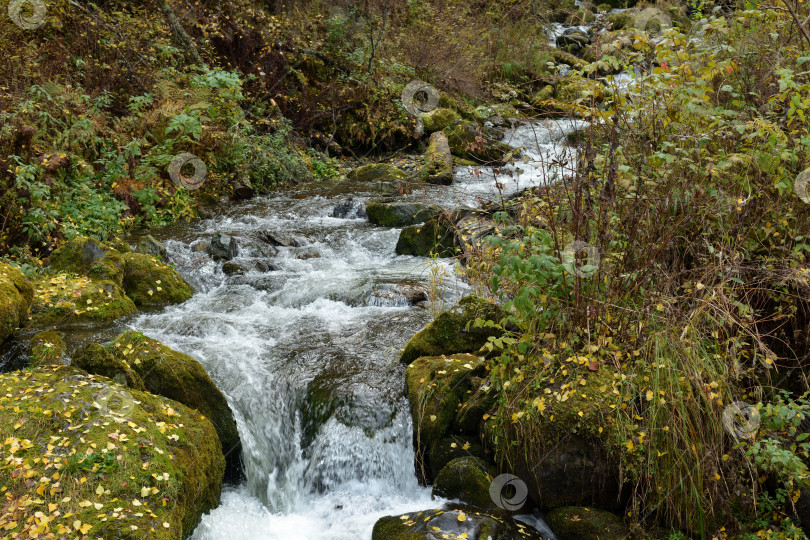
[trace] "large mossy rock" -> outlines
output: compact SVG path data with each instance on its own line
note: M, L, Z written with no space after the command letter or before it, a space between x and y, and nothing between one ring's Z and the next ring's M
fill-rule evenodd
M366 204L366 214L369 221L373 224L388 227L403 227L422 223L436 216L442 212L442 208L436 204L418 201L403 201L396 198L370 199Z
M124 361L116 358L103 346L97 343L92 343L76 353L71 360L73 365L89 373L104 376L120 384L136 390L147 391L139 375Z
M4 460L8 468L3 481L6 500L4 510L10 518L5 521L4 533L7 537L44 538L49 531L57 538L105 538L178 540L190 534L203 515L218 505L225 463L215 429L208 419L183 405L152 394L124 388L107 378L88 374L72 366L48 366L26 371L0 374L0 440L5 441Z
M34 367L50 365L61 365L66 350L66 346L61 336L56 331L44 331L38 333L32 337L30 345L30 365Z
M56 275L45 276L35 282L34 301L31 308L31 325L38 327L87 321L98 322L107 322L137 312L136 304L126 295L120 284L110 280L97 280L84 276L77 276L70 272L63 272Z
M355 168L347 174L347 178L352 181L363 182L391 181L404 180L408 179L409 175L403 171L391 165L383 163L372 163Z
M24 325L27 321L34 294L34 289L31 283L23 273L9 264L0 262L0 343L12 335L16 329Z
M443 130L446 136L453 155L479 163L496 164L502 164L507 153L518 154L517 150L503 143L486 138L483 132L477 125L463 122L456 122Z
M152 255L137 253L123 254L125 266L123 285L126 293L138 307L156 307L180 303L189 299L193 294L193 288L182 278L178 272Z
M570 384L576 386L576 390L560 389L561 381L548 381L545 388L536 389L537 396L561 396L544 398L544 414L520 421L526 425L519 432L532 434L523 438L505 440L497 417L509 415L509 411L495 410L496 414L482 424L486 447L494 450L494 461L511 463L510 471L526 482L530 497L543 509L571 506L588 506L617 511L623 507L620 485L621 472L620 455L624 448L607 435L613 412L621 403L618 379L614 379L615 369L600 364L594 372L583 369Z
M442 216L437 216L420 225L413 225L402 229L394 251L399 255L408 255L428 257L434 254L440 257L451 257L455 255L455 236L453 230Z
M622 540L629 537L630 531L618 516L609 512L586 507L560 507L552 510L546 514L546 521L559 540Z
M476 457L467 456L454 459L443 467L434 481L432 492L432 497L458 500L484 510L496 510L497 508L490 495L490 487L492 478L487 471L484 462Z
M372 533L372 540L434 540L443 538L477 540L542 540L542 534L531 526L506 517L496 516L478 512L450 508L425 510L397 516L388 516L381 518L375 523Z
M199 411L211 420L219 436L227 463L226 476L230 479L238 478L241 474L241 444L235 420L225 397L215 384L201 364L190 356L176 351L136 331L130 331L119 336L108 348L116 359L123 362L139 375L147 391L172 399Z
M457 121L461 120L460 116L453 110L448 108L439 107L429 112L420 114L420 118L422 119L425 133L430 134L440 131Z
M502 333L490 327L476 328L474 324L476 319L498 323L505 317L505 313L501 307L492 302L476 296L471 295L461 299L454 307L440 314L422 330L412 337L406 345L400 357L400 362L407 364L420 357L457 353L469 353L478 351L488 340L492 336L497 337Z
M425 157L425 164L419 175L419 179L430 184L447 185L451 185L453 181L453 161L452 154L446 133L438 131L431 135Z
M98 281L110 281L120 286L123 282L124 270L124 261L121 253L109 245L87 237L77 237L54 251L47 260L47 266L54 272L58 273L65 272L88 277Z

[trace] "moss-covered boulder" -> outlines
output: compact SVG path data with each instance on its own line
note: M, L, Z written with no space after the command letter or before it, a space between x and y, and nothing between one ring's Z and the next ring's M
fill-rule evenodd
M427 134L431 134L442 130L454 122L461 120L460 116L453 110L448 108L439 107L429 112L420 114L420 118L422 119L425 133Z
M162 397L125 388L106 378L88 374L72 366L46 366L27 371L0 374L0 441L4 441L4 468L0 472L0 481L4 487L4 534L8 537L104 538L178 540L190 534L203 514L218 505L225 464L214 427L200 413Z
M458 500L484 510L493 510L497 508L490 495L490 486L493 479L487 471L484 462L475 457L467 456L454 459L442 468L435 480L432 491L432 497Z
M98 281L110 281L120 286L123 280L124 272L124 261L121 253L109 245L87 237L77 237L54 251L47 260L47 266L55 273L71 273L76 275L85 276Z
M66 346L61 336L56 331L44 331L38 333L32 337L30 345L30 365L34 367L49 365L61 365L66 350Z
M403 171L391 165L383 163L372 163L355 168L347 174L347 178L352 181L363 182L391 181L404 180L408 179L409 175Z
M419 179L430 184L449 185L453 183L453 160L447 137L445 133L439 131L432 134L429 140L429 144L425 156L425 164L419 175Z
M435 204L421 201L403 201L396 198L370 199L366 204L366 215L372 224L389 227L402 227L422 223L436 216L442 212L442 208Z
M630 531L618 516L609 512L586 507L560 507L552 510L546 514L546 521L559 540L621 540L629 537Z
M126 293L138 307L155 307L184 302L193 296L193 289L180 275L177 271L151 255L137 253L123 254L125 269L123 283Z
M400 363L409 363L420 357L427 356L436 356L453 353L469 353L478 351L488 340L490 336L498 337L501 332L490 327L475 328L474 321L478 319L499 323L505 316L505 312L497 304L473 295L461 299L456 306L440 314L422 330L412 337L406 345L400 357Z
M219 436L227 463L226 474L229 479L238 478L241 474L241 444L235 420L225 397L212 380L201 364L191 357L176 351L136 331L130 331L119 336L108 348L115 358L127 365L140 376L145 388L152 393L172 399L199 411L211 420Z
M503 143L488 139L481 128L473 124L462 122L456 122L442 130L447 137L450 148L453 155L479 163L496 164L502 164L507 154L516 154L517 150Z
M535 402L530 402L513 409L499 409L483 423L485 445L494 450L494 461L510 463L510 471L526 482L530 497L543 509L567 506L589 506L618 511L624 505L620 495L620 454L627 449L608 436L614 410L621 404L620 379L614 378L615 370L605 365L598 365L595 371L583 368L570 372L567 381L549 380L535 391ZM532 434L524 438L504 439L502 422L508 422L511 416L527 408L542 409L542 414L527 415L521 419L519 433ZM500 403L511 402L510 397L502 397Z
M634 21L634 14L630 12L618 12L609 14L607 18L608 23L611 25L610 29L615 31L633 27Z
M71 273L61 273L44 277L35 282L34 300L31 309L31 326L47 326L86 321L107 322L136 312L137 308L118 283L108 280L95 280L85 276L77 276Z
M0 343L12 335L16 329L22 326L26 323L33 298L34 289L31 283L23 273L9 264L0 262Z
M508 103L495 103L497 104L483 105L476 108L476 112L479 117L483 119L491 122L496 125L510 124L514 124L522 120L522 116L514 106Z
M399 255L428 256L435 254L441 257L451 257L455 255L455 237L452 229L442 217L438 216L420 225L413 225L402 229L394 251Z
M422 357L409 364L406 370L406 384L414 426L418 438L427 442L439 439L449 432L466 392L471 386L473 377L479 377L486 372L484 358L468 354L458 354L449 356Z
M104 376L120 384L136 390L147 391L139 375L125 362L116 358L102 345L93 342L79 351L72 357L72 365L82 369L89 373Z
M387 516L380 519L375 523L372 533L372 540L434 540L438 538L450 538L454 539L465 538L469 540L543 540L541 533L529 525L506 517L490 515L481 512L452 508L446 509L432 509L395 516Z

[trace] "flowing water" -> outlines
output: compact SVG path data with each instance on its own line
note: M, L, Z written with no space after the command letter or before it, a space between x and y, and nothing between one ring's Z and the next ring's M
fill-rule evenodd
M220 506L204 516L192 537L198 540L241 539L368 539L378 517L440 506L416 480L410 415L404 392L404 367L397 363L399 349L432 317L430 308L411 305L405 292L418 287L440 291L434 302L448 307L470 289L455 274L450 260L436 261L394 254L399 230L372 226L355 211L383 187L350 185L344 181L322 183L228 207L221 215L154 233L167 244L170 259L197 291L193 298L181 305L136 316L125 324L199 360L226 396L235 415L242 442L246 481L225 488ZM506 143L526 148L524 161L501 169L460 167L453 186L429 188L406 196L436 201L448 208L461 204L473 205L555 179L572 158L560 143L567 133L584 126L580 121L566 120L518 127L507 134ZM237 262L250 269L244 275L226 276L205 252L194 248L217 232L229 234L240 244ZM351 193L353 209L346 218L332 217L333 208ZM266 233L291 236L290 247L271 248Z

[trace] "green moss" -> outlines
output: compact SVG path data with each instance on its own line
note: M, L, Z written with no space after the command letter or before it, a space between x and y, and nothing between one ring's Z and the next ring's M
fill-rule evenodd
M55 276L47 276L36 282L34 300L31 308L32 326L46 326L84 321L106 322L137 312L136 306L119 285L112 281L98 281L82 276L77 277L71 274L62 273Z
M31 340L30 365L36 367L46 365L59 365L65 353L66 346L60 335L56 332L52 331L43 331L35 335Z
M5 509L13 518L5 522L4 535L43 536L47 530L33 531L45 514L48 530L58 537L74 537L144 539L177 539L190 534L202 515L218 504L224 467L224 461L214 427L202 415L180 404L146 393L124 388L107 378L87 374L72 366L46 366L29 371L0 374L0 437L8 466L0 468L0 484L5 487Z
M74 355L71 364L92 374L100 375L111 379L122 385L138 390L146 391L143 382L138 374L130 368L128 364L115 358L106 348L99 344L93 343L84 348Z
M449 145L453 155L479 163L501 164L505 155L516 150L503 143L484 138L483 143L479 138L481 134L475 125L457 121L443 130L447 137Z
M620 12L608 15L607 20L611 25L611 29L615 31L632 27L634 18L633 14L626 12Z
M140 307L154 307L181 303L192 297L193 291L190 285L180 276L178 272L151 255L136 253L130 253L123 256L125 267L123 284L127 295Z
M546 516L546 521L557 537L561 540L620 540L629 537L629 530L618 516L609 512L585 507L562 507L551 510Z
M372 224L389 227L402 227L422 223L438 215L443 210L438 205L424 202L402 201L395 198L370 200L366 204L366 213L369 220Z
M441 257L451 257L455 255L454 238L452 230L444 224L443 220L433 218L421 225L415 225L403 228L395 248L395 252L400 255L429 256L434 253Z
M473 322L478 319L500 322L505 316L503 310L496 304L476 296L471 295L461 299L456 306L440 314L422 330L412 337L406 345L400 357L400 363L409 363L422 356L438 356L443 354L476 352L485 344L490 336L499 336L501 332L492 328L475 328Z
M442 468L435 480L431 496L452 499L457 499L463 502L485 510L497 508L490 496L489 490L492 478L486 470L486 466L479 458L469 456L454 459Z
M450 185L453 181L453 161L447 137L445 133L441 132L434 132L430 138L428 148L425 154L425 164L419 175L420 180L431 184Z
M227 460L227 471L228 479L238 477L241 469L241 444L235 420L225 397L212 380L201 364L189 356L176 351L138 332L130 331L119 336L108 348L116 359L125 363L140 376L146 389L152 393L172 399L199 411L211 420L217 431Z
M480 425L483 415L491 411L494 406L496 401L497 393L492 390L490 386L483 383L483 380L473 380L472 388L469 392L467 398L458 412L455 423L457 432L471 436L477 436L480 432Z
M34 293L34 289L31 283L22 272L8 264L0 262L0 343L12 335L16 329L24 325L27 320Z
M485 362L481 357L465 354L448 356L420 357L406 368L406 385L416 437L422 453L436 441L445 437L450 430L462 401L466 396L466 391L470 389L472 378L483 374Z
M401 170L391 165L383 163L373 163L358 167L347 174L347 178L354 181L363 182L388 181L404 180L409 178L408 174Z
M424 130L426 134L431 134L435 132L440 131L451 124L461 119L457 113L453 109L439 107L427 113L420 114L420 118L423 120Z
M87 237L77 237L53 252L47 260L48 267L55 273L63 272L86 276L98 281L109 281L121 286L124 274L124 263L122 254L108 245Z

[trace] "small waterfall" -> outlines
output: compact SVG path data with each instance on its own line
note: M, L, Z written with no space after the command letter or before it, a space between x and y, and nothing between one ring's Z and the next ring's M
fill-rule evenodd
M157 312L141 313L129 325L200 361L227 397L235 415L242 441L246 482L225 488L221 506L206 515L191 537L197 540L318 538L331 539L368 538L378 517L437 506L428 488L419 487L414 473L411 420L404 392L404 366L397 364L398 349L430 319L429 310L412 305L414 289L430 290L431 263L442 266L444 303L448 306L470 290L454 276L451 262L394 255L399 230L374 227L357 216L363 202L374 194L355 193L346 217L333 217L340 201L326 186L303 197L288 193L260 198L224 210L221 216L156 232L167 244L170 259L199 292L188 302ZM479 174L472 167L459 168L454 186L430 188L429 198L449 207L497 197L499 181L508 193L549 181L547 162L566 159L558 142L568 133L585 124L574 119L521 126L507 134L506 143L525 148L524 162ZM233 261L245 270L229 277L200 247L217 231L238 239L239 256ZM425 192L410 195L426 199Z

